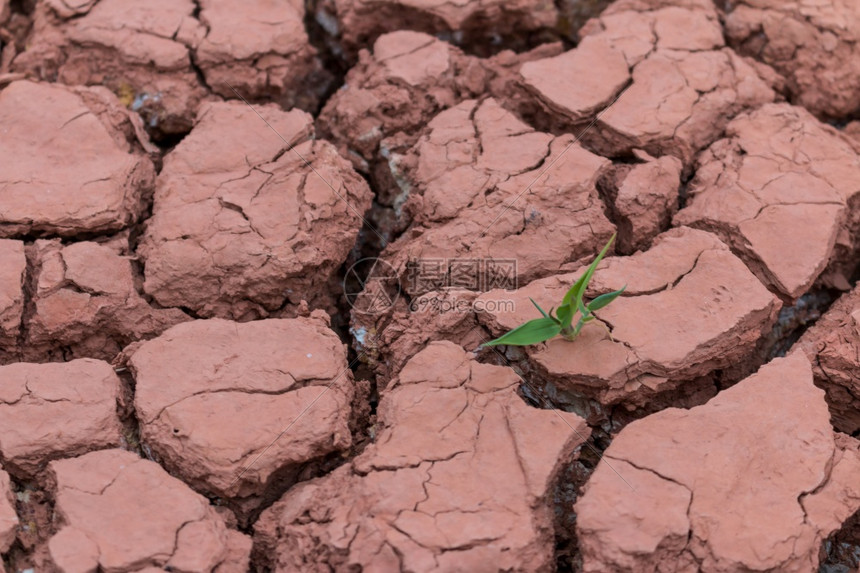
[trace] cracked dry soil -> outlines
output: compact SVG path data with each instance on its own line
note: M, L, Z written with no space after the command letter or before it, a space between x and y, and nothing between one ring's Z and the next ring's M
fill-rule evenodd
M467 572L844 572L860 570L860 148L860 4L852 0L458 0L0 0L0 573ZM481 344L537 315L529 299L552 308L614 232L619 239L595 272L587 298L627 287L574 342L559 339L528 347L479 348Z

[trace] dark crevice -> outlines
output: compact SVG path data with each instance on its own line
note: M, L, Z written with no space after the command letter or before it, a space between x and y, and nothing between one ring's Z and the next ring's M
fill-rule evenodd
M841 528L835 532L823 542L819 554L821 560L818 573L847 573L857 571L860 566L860 512L857 512L842 524Z
M333 94L337 92L344 84L349 67L340 55L338 46L332 39L316 16L315 0L305 0L304 26L310 43L317 51L322 66L330 76L327 86L322 90L318 106L312 113L315 120Z

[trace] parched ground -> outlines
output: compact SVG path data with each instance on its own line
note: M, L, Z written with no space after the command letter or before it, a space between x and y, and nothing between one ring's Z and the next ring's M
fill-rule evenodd
M800 572L841 573L860 570L860 74L860 4L852 0L594 0L179 0L0 0L0 573L187 573ZM587 300L625 288L572 342L559 338L526 347L481 345L554 306L613 235L616 240L586 288Z

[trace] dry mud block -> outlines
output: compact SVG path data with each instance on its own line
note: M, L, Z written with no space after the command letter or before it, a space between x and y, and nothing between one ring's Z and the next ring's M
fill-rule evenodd
M658 237L650 250L627 257L607 258L598 268L585 295L589 298L627 286L625 294L597 313L605 328L596 320L586 325L574 344L557 336L543 345L528 348L525 367L531 382L577 407L578 396L597 401L582 408L598 408L592 413L599 419L606 415L600 409L620 404L629 409L645 407L652 410L674 404L682 395L697 400L714 392L713 371L739 365L752 354L760 337L771 329L782 304L715 235L694 229L675 228ZM565 293L585 269L535 281L513 293L496 290L480 295L478 301L511 300L516 311L480 312L477 317L497 336L536 316L529 296L545 309L558 305Z
M775 93L748 63L725 47L716 9L709 0L693 2L619 0L581 30L584 37L576 48L557 56L527 63L520 69L520 104L523 115L534 116L539 125L555 130L585 127L629 85L627 91L603 114L584 139L602 153L614 156L640 148L654 155L673 154L688 164L694 153L718 138L730 117L741 111L773 100Z
M732 388L727 389L706 404L689 410L669 409L630 424L614 439L576 504L577 531L585 572L688 572L783 571L806 572L817 570L821 543L860 507L860 486L855 479L860 468L860 442L832 431L822 391L814 386L809 361L797 351L786 358L778 358Z
M491 562L493 570L530 571L550 570L553 563L553 539L550 487L560 468L575 456L575 450L590 435L584 420L567 412L532 409L515 392L521 380L511 369L477 363L453 343L435 342L413 358L402 371L396 384L382 395L375 442L351 463L322 478L299 484L262 515L255 527L255 551L276 571L362 570L367 571L484 571Z
M834 129L819 122L804 109L786 104L770 104L732 120L727 129L727 138L716 142L698 157L695 177L689 188L690 202L675 218L675 224L693 226L715 232L737 252L762 281L789 301L807 292L829 263L827 282L846 290L855 266L853 262L860 225L855 214L849 217L847 206L855 207L860 197L860 158L847 140Z
M26 260L23 242L4 239L0 239L0 355L14 347L19 335L24 307L24 284L26 273Z
M832 415L833 424L836 429L852 435L860 429L860 290L855 289L851 293L844 295L803 335L798 343L812 362L816 384L825 390Z
M36 241L33 251L35 286L33 296L34 312L27 322L26 335L21 351L26 359L39 360L47 356L88 357L112 360L123 347L132 342L158 335L171 326L190 319L179 309L157 309L152 307L140 296L135 288L131 262L105 246L90 242L79 242L65 246L56 241Z
M678 210L680 181L683 166L680 160L670 155L654 158L637 149L634 154L637 163L619 163L597 183L603 197L618 226L618 236L615 248L619 253L630 254L638 250L647 250L656 235L670 226L672 217Z
M208 89L226 97L237 97L232 87L245 97L275 97L288 106L299 104L315 106L318 94L308 89L308 83L316 81L321 69L303 26L304 11L300 2L285 0L243 2L238 0L224 2L180 0L161 0L146 2L131 0L98 0L70 3L59 0L46 0L37 5L28 49L13 61L14 71L25 71L37 77L73 85L104 85L119 95L129 107L142 115L150 132L161 135L187 132L191 128L198 103L208 95ZM204 77L205 84L198 79L195 64ZM199 21L194 15L199 7Z
M302 301L329 307L342 290L328 283L353 246L362 224L362 216L371 204L371 193L366 183L328 142L313 139L312 117L298 110L284 112L272 105L257 108L265 121L244 103L232 102L203 105L193 131L165 158L164 167L158 178L153 217L149 221L138 252L145 258L145 291L163 306L188 308L203 317L245 318L265 316L285 305L296 305Z
M726 17L726 32L730 42L742 53L749 54L772 66L786 78L788 88L795 102L819 116L830 118L845 117L860 111L860 4L853 0L839 0L831 2L786 2L782 0L740 0L731 4L731 10Z
M190 0L158 0L150 2L138 2L134 0L91 0L66 3L62 0L46 0L38 3L28 49L13 61L13 70L27 72L37 77L73 85L104 85L122 97L126 105L141 113L150 129L163 133L182 133L190 128L196 106L207 91L200 85L193 67L189 48L197 44L206 34L205 28L193 17L195 3Z
M339 49L350 59L354 58L357 51L370 45L382 34L399 30L409 29L440 36L455 43L484 48L494 44L526 46L530 35L551 29L556 25L558 13L552 0L470 0L455 2L441 2L437 0L316 0L315 19L335 40Z
M8 473L0 469L0 553L6 552L15 541L17 529L19 521L15 508L15 502L10 480Z
M173 473L197 489L233 500L240 511L253 509L270 488L293 482L302 467L348 448L352 443L349 425L354 388L344 345L320 318L272 319L243 323L215 319L181 324L131 350L129 364L136 381L135 408L140 423L142 439Z
M373 314L354 310L351 316L351 332L353 336L353 348L359 353L360 361L375 373L378 388L385 388L393 377L400 371L407 361L427 346L430 342L447 340L455 343L466 349L471 350L488 340L485 329L479 324L470 306L480 294L476 291L457 289L444 289L427 293L409 300L401 296L382 313Z
M542 55L559 53L559 45L548 45L529 53L516 55L509 51L487 60L465 55L462 51L448 43L427 34L409 31L397 31L380 37L373 45L373 52L362 51L359 61L347 74L344 86L330 98L319 117L320 130L362 171L389 170L389 149L380 147L381 140L396 135L398 144L405 147L414 143L426 123L440 112L464 100L485 94L496 83L513 74L523 62Z
M61 86L19 81L11 84L0 93L0 123L5 128L0 142L0 155L3 159L3 168L0 174L0 236L9 237L32 234L69 236L117 231L129 225L139 216L146 198L151 195L155 173L151 161L138 150L129 116L113 95L103 88L68 88Z
M228 98L236 97L234 89L247 98L272 97L285 107L299 107L310 110L315 108L325 89L328 78L309 41L304 24L305 9L302 2L294 0L200 0L200 20L207 29L206 35L197 47L195 60L203 73L207 84L215 93Z
M420 268L407 268L409 261L462 259L485 263L493 259L516 260L516 279L524 282L566 269L579 268L579 261L591 256L605 244L615 229L606 216L595 184L611 163L575 144L571 135L557 137L534 130L490 98L479 103L470 99L436 116L411 151L395 158L400 165L403 208L415 214L412 227L383 253L382 258L402 273L403 289L414 295L450 285L433 282L439 277ZM465 273L454 281L479 280L481 273ZM487 284L450 284L479 290ZM549 163L554 163L553 169L543 173Z
M121 427L116 413L121 383L109 363L91 359L80 359L64 363L17 363L0 367L0 456L3 460L5 469L20 477L31 477L41 471L47 462L55 458L80 455L88 451L120 445Z
M59 531L48 542L50 557L61 572L104 571L123 573L137 571L164 570L200 573L237 573L247 571L251 542L245 535L227 528L223 520L202 496L166 472L157 464L123 450L103 450L76 458L52 462L50 468L52 485L55 490L55 517Z

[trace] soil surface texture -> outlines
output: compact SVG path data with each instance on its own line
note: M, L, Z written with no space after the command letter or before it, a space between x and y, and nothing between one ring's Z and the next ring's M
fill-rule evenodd
M839 0L0 0L0 573L725 573L752 572L843 573L860 570L860 54L860 2ZM492 341L525 324L518 340Z

